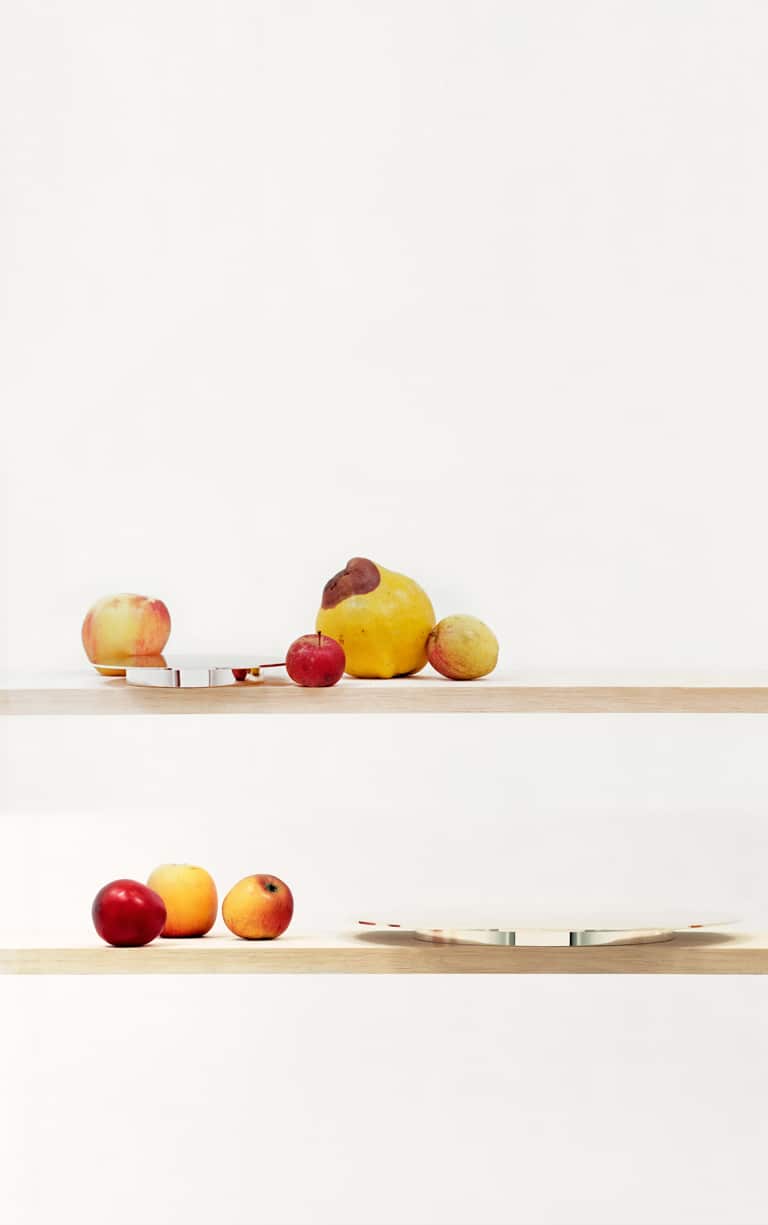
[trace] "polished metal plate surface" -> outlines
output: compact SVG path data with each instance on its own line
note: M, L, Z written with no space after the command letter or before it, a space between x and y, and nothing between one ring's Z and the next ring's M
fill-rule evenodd
M523 947L585 947L603 945L624 945L671 940L677 932L724 926L736 921L710 911L691 909L679 910L651 909L643 913L577 913L554 916L524 913L515 917L508 906L501 906L494 915L483 908L482 917L454 914L445 909L430 915L423 912L402 916L399 921L357 920L360 927L405 931L418 939L438 943L478 944Z
M674 937L674 930L668 929L610 930L546 929L517 928L513 930L476 929L469 930L451 929L414 930L413 935L420 940L438 943L497 945L520 947L585 947L603 945L624 945L668 941Z
M101 661L97 667L123 671L128 684L156 687L183 688L217 687L258 681L262 669L281 665L274 662L266 662L265 657L255 653L236 653L223 652L200 656L166 655L122 657L107 661Z

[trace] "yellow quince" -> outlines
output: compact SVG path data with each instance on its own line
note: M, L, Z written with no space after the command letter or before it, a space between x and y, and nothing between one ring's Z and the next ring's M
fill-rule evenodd
M388 678L414 673L423 668L427 660L427 638L435 623L435 614L428 596L414 580L386 569L365 558L352 558L346 567L327 582L323 591L322 604L316 618L316 629L338 641L345 651L347 673L355 677Z

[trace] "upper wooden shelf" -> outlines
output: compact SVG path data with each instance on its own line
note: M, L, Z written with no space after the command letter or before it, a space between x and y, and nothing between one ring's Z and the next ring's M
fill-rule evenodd
M18 675L6 674L0 683L0 713L7 715L284 714L503 713L768 713L768 676L628 676L624 674L581 675L571 674L546 675L522 673L470 682L451 682L428 671L418 676L387 681L344 679L331 689L304 689L292 684L286 677L270 674L263 680L214 689L152 689L128 685L124 680L103 678L84 670L80 672Z
M373 932L334 936L305 937L286 935L274 941L250 942L219 934L195 940L159 940L144 948L115 949L99 943L94 936L87 942L46 945L21 943L0 949L0 974L257 974L261 973L432 974L768 974L768 935L729 934L707 930L678 934L668 943L562 948L442 945L422 942L408 933Z

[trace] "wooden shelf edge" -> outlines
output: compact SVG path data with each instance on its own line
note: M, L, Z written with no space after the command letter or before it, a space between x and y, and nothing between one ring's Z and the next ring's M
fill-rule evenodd
M30 975L157 974L685 974L768 974L768 935L736 935L705 931L677 935L672 941L656 944L583 948L515 948L429 944L406 934L379 933L310 939L284 937L270 942L249 942L218 936L193 941L161 940L142 949L115 949L100 944L58 947L21 947L0 949L0 974Z
M425 677L394 681L363 682L346 679L331 689L304 689L281 680L212 689L145 689L114 680L90 686L10 688L0 689L0 714L8 716L170 715L383 714L634 713L768 714L768 686L517 685L503 682L448 682Z

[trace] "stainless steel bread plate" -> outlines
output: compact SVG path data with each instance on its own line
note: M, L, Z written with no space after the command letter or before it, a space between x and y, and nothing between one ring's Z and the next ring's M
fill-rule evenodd
M526 914L510 915L509 908L500 908L498 915L483 914L482 919L436 913L432 915L402 915L398 921L381 922L369 919L358 920L358 927L400 932L421 940L439 944L490 945L513 947L584 947L654 943L672 940L679 933L730 925L736 919L719 917L711 911L683 910L679 911L651 910L638 914L567 914L554 917Z
M277 662L264 662L264 656L254 652L231 653L224 652L198 656L192 655L187 656L155 655L123 657L108 661L100 661L99 667L124 672L126 682L132 685L165 688L204 688L248 684L261 680L261 669L280 666Z

